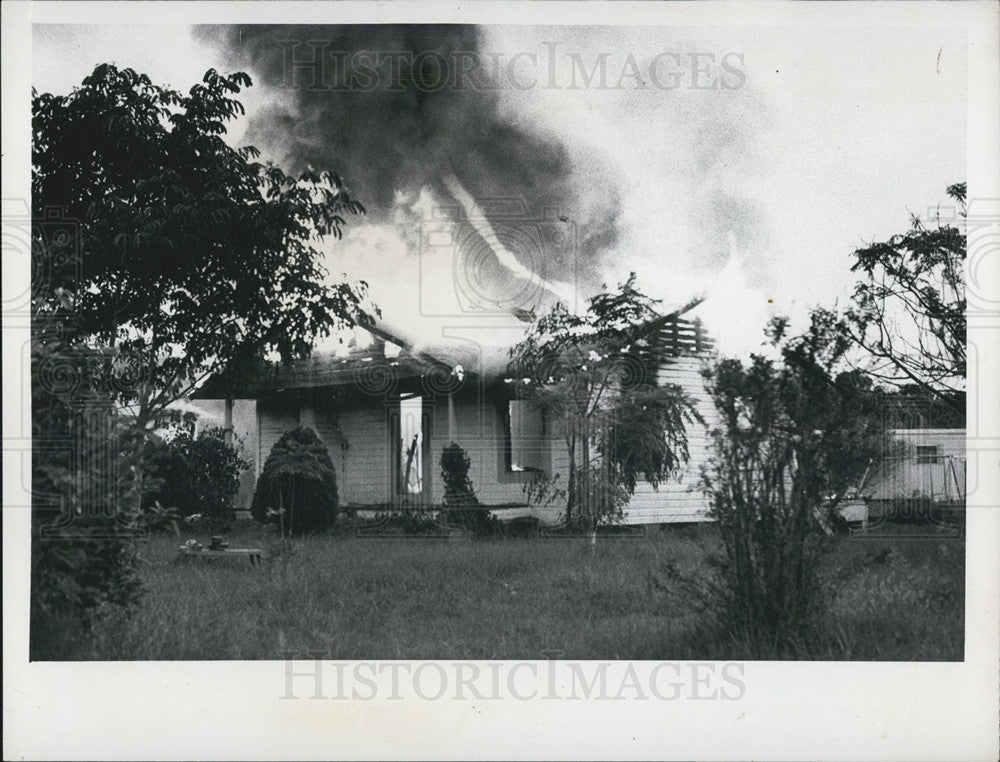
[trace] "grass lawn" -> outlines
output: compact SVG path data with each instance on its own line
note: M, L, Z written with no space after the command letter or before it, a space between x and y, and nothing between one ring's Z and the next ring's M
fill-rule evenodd
M62 633L37 646L35 658L123 660L279 659L282 651L321 650L330 659L541 659L554 650L567 659L737 659L749 656L741 646L714 635L686 592L671 588L669 565L691 579L704 578L706 556L717 548L712 527L678 527L633 539L601 539L595 548L580 540L446 541L370 539L316 536L284 543L257 528L246 528L226 536L232 547L262 546L270 555L261 568L252 568L246 558L176 563L177 548L183 538L156 535L141 547L146 593L138 611L129 619L107 611L85 638ZM964 632L964 540L939 536L929 526L905 536L836 537L823 572L832 595L813 641L775 658L902 660L962 660Z

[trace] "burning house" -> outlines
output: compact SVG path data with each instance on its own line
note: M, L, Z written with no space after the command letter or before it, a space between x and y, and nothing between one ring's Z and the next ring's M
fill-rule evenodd
M549 420L514 393L507 374L506 351L468 350L457 344L417 349L402 339L373 327L374 342L341 355L322 353L303 361L277 367L238 383L231 383L222 375L211 376L194 397L201 400L225 400L244 409L245 452L255 478L275 443L286 432L301 425L313 428L326 445L336 470L341 507L362 511L404 506L428 508L443 503L444 487L439 464L443 448L454 442L463 447L471 462L470 476L480 501L503 521L531 515L544 524L558 524L566 505L533 506L527 501L524 486L540 475L567 474L568 460L558 421ZM670 327L676 337L674 357L661 369L661 380L680 385L696 403L705 421L688 428L690 460L676 477L656 488L640 482L624 514L624 523L642 525L706 520L709 504L697 486L699 468L708 452L708 429L716 418L701 375L702 364L712 356L712 346L699 323L677 319ZM251 496L245 487L238 500L245 506Z

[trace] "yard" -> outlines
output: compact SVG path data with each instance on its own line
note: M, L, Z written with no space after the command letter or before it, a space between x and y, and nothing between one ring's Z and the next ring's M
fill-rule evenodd
M713 635L688 588L676 583L677 573L697 581L706 578L706 558L716 547L712 526L678 527L637 538L601 539L595 547L576 539L445 541L314 536L285 542L251 524L227 536L232 546L262 546L269 555L262 568L252 568L244 558L177 565L178 536L156 534L141 547L146 594L131 620L110 613L100 616L88 637L70 638L67 631L40 645L39 658L121 660L279 659L283 651L321 650L332 659L541 659L553 651L572 659L736 659L748 656L740 645ZM964 541L927 527L881 527L864 538L837 536L825 561L824 577L834 593L814 641L775 658L890 660L962 660L964 631Z

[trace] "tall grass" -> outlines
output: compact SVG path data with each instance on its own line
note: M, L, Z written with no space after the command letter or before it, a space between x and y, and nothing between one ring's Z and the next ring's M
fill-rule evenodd
M707 574L706 556L719 550L713 529L660 532L648 538L599 541L597 548L578 540L466 541L374 540L315 536L283 542L257 532L229 538L232 546L265 545L270 559L260 568L252 568L245 559L223 559L177 565L177 537L153 537L142 550L143 578L147 590L138 612L130 618L103 613L85 638L53 638L34 658L131 660L276 659L288 651L321 650L333 659L540 659L553 650L571 659L746 659L746 647L711 628L687 590L671 582L677 572L689 578ZM836 590L817 639L772 655L776 658L873 659L962 659L964 544L959 540L839 540L824 569L824 581Z

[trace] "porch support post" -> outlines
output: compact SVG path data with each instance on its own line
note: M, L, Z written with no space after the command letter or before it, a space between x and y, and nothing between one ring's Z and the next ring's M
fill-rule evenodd
M312 404L311 400L304 400L299 411L299 425L304 427L317 428L317 416L316 411Z
M449 392L447 398L448 430L449 444L455 441L456 424L454 406L452 393Z

